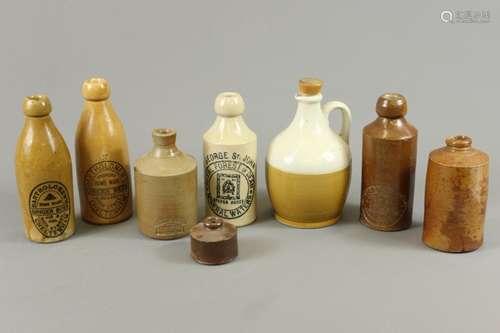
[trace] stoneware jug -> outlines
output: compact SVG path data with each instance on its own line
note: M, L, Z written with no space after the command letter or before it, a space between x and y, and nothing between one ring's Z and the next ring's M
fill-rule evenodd
M25 118L24 126L18 140L16 152L16 174L19 197L23 213L25 235L30 240L42 243L48 243L60 241L69 238L75 232L75 220L72 173L72 164L70 154L64 139L56 127L50 115L51 109L51 104L47 96L41 95L29 96L24 100L23 107Z
M388 93L379 97L376 105L377 119L363 128L362 169L362 180L360 214L360 222L373 229L383 231L395 231L409 228L412 223L414 184L417 155L417 130L406 120L407 106L406 98L400 94L394 93Z
M214 108L217 116L213 124L203 137L204 168L205 180L205 193L207 214L220 217L238 227L253 223L256 219L256 173L257 139L255 133L247 127L242 115L245 110L245 104L240 94L233 92L225 92L218 95L215 101Z
M196 160L191 156L180 151L176 145L176 132L172 129L153 129L153 149L137 161L134 169L136 210L139 227L142 233L152 238L159 239L173 239L187 235L192 227L197 223L197 173Z
M488 194L489 158L487 154L472 147L472 138L462 135L446 138L446 146L432 151L429 155L426 179L423 236L423 242L428 246L434 249L447 252L469 252L477 249L483 244L483 234Z
M127 140L124 128L109 99L110 89L107 80L99 78L93 78L85 81L82 86L82 94L85 100L80 120L77 128L75 141L78 183L79 187L82 218L88 222L96 224L109 224L121 222L129 218L132 214L132 207L130 179L130 170Z
M322 80L308 78L299 81L299 94L295 97L298 103L298 107L294 118L291 124L273 140L269 148L266 164L266 178L268 191L277 220L289 226L301 228L318 228L335 224L340 218L349 188L351 164L351 154L348 144L351 120L351 114L349 109L343 102L331 101L321 106L322 97L321 92ZM340 135L331 129L329 123L329 115L332 110L341 110L343 117L343 123Z

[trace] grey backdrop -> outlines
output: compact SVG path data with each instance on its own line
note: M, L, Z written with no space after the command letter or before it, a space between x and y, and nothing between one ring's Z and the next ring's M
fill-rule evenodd
M499 1L382 1L376 2L334 1L63 1L2 1L0 8L1 135L2 141L0 263L0 332L357 332L498 332L500 328L500 225L498 161L499 21ZM151 147L150 132L153 127L172 127L178 130L178 146L201 161L202 135L214 119L213 101L217 93L226 90L240 91L248 107L244 118L259 137L259 222L239 230L241 256L233 263L215 268L197 265L189 258L189 238L161 242L139 235L135 220L108 227L89 226L79 221L75 237L54 245L35 245L24 238L14 176L14 147L23 122L21 103L26 94L47 93L53 102L53 117L73 153L74 134L82 104L80 88L83 79L97 75L109 79L112 89L112 101L126 127L132 162ZM347 102L353 113L351 144L353 155L353 176L344 219L336 226L318 230L296 230L281 225L271 217L264 176L264 159L270 140L291 121L296 107L294 95L299 77L316 76L325 80L324 97ZM459 255L445 254L428 249L420 242L425 170L428 151L443 145L445 136L464 133L471 136L475 146L491 154L490 192L485 244L478 252ZM413 228L404 232L384 233L368 230L357 222L360 184L361 128L375 118L374 105L378 95L389 91L402 92L409 100L408 118L419 130L419 151ZM445 24L439 18L443 10L490 10L490 24ZM338 129L339 116L331 117Z

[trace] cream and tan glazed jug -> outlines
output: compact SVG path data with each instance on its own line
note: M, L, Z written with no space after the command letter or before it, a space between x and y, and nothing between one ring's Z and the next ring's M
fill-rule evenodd
M23 109L25 116L25 123L17 143L16 154L16 174L19 197L23 213L25 235L29 240L42 243L50 243L68 239L75 231L75 219L71 157L65 141L49 115L51 111L51 104L46 95L36 95L25 98L23 105Z
M191 156L180 151L176 145L176 132L171 129L153 129L153 149L137 161L134 168L135 182L135 196L137 217L140 230L144 235L157 239L172 239L181 237L189 234L191 228L198 222L197 215L197 171L196 160Z
M218 216L238 227L253 223L256 219L256 173L257 141L256 134L248 128L242 116L245 109L244 101L238 93L232 92L224 92L217 96L214 107L217 117L210 129L204 134L203 139L206 209L208 215Z
M308 78L299 81L299 94L295 97L298 103L298 107L294 118L291 124L273 140L269 148L266 163L266 179L268 191L277 220L289 226L300 228L318 228L335 224L340 218L349 188L351 167L351 154L348 144L351 120L351 114L349 108L342 102L332 101L321 106L322 97L321 92L322 80ZM343 122L341 133L337 134L329 125L329 115L332 110L342 110Z
M107 80L99 78L93 78L85 81L82 86L82 94L85 100L75 139L77 171L82 217L85 221L96 224L112 224L127 220L132 214L132 195L131 191L129 158L127 141L125 131L121 122L114 110L109 99L110 89Z

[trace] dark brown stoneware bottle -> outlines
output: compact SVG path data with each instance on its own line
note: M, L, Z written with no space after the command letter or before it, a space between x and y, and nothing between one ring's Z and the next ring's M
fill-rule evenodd
M475 250L483 244L483 231L487 203L488 191L489 158L487 154L472 147L472 140L466 136L460 135L446 139L446 146L432 151L429 156L426 179L425 206L423 234L423 242L428 246L437 250L448 252L467 252Z
M404 96L396 93L388 93L379 97L376 106L376 111L379 117L363 128L362 171L362 181L360 215L360 222L373 229L383 231L395 231L410 228L412 221L412 215L417 146L417 131L404 117L407 112L407 102Z

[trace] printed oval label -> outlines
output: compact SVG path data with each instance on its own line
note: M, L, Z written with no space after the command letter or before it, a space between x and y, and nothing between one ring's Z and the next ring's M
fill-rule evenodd
M35 226L40 233L46 237L57 237L62 235L68 226L70 218L71 210L70 198L66 187L62 183L55 181L48 181L38 185L31 191L29 199L29 209L32 220Z
M86 173L84 181L85 183L85 194L89 205L96 215L104 219L110 219L119 216L127 206L129 198L130 186L128 172L121 164L113 161L103 161L97 163L90 167Z

